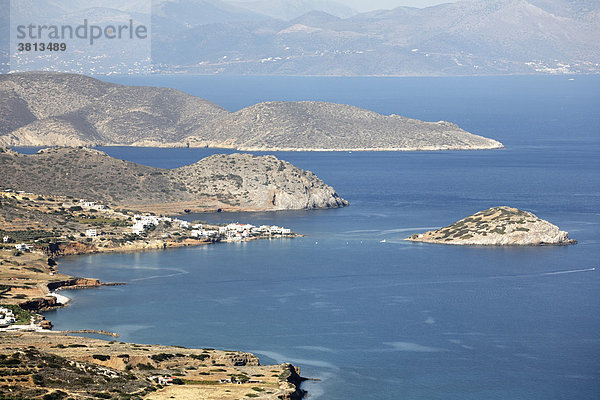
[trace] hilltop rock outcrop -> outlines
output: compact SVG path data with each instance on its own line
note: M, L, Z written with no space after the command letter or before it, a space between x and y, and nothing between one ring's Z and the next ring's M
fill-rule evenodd
M52 148L41 150L36 154L26 155L0 151L0 174L3 178L3 186L17 190L52 195L70 196L138 210L170 213L199 212L218 210L243 210L247 211L290 210L341 207L348 205L347 201L341 198L332 187L327 185L312 172L303 170L273 156L256 156L249 154L212 155L193 164L171 170L151 167L113 158L100 151L84 148Z

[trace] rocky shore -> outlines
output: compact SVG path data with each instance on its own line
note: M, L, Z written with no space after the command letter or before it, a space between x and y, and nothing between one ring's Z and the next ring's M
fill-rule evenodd
M568 237L568 233L561 230L556 226L544 220L529 212L505 206L483 210L443 228L419 234L414 234L405 240L420 242L459 245L508 246L567 245L577 243Z

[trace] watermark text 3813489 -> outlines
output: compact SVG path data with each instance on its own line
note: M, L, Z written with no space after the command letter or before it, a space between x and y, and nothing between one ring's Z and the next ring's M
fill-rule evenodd
M24 0L10 0L10 70L17 72L31 70L47 70L93 74L130 73L148 72L151 68L151 0L104 0L101 7L88 7L85 2L74 2L67 0L59 0L39 3L39 9L32 10Z

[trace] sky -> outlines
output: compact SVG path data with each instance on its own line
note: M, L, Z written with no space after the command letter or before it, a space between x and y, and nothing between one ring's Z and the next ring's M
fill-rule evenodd
M350 7L360 12L370 11L380 9L392 9L401 6L419 7L421 8L444 3L449 3L459 1L457 0L333 0L333 1ZM246 2L253 1L255 0L234 0L237 2ZM466 0L471 1L473 0Z
M399 6L422 7L420 8L445 3L455 2L458 0L338 0L337 2L351 7L358 11L363 12L378 9L392 9Z

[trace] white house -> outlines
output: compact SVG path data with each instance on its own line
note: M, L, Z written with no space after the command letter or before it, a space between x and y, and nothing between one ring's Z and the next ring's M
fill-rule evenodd
M29 251L31 247L26 244L22 243L20 244L16 244L15 246L16 250L23 251Z
M191 237L201 237L205 236L203 230L202 230L195 229L191 231L190 234Z
M219 231L215 230L210 230L199 229L195 230L191 230L191 236L194 237L214 237L219 235Z
M86 237L97 237L97 229L93 228L89 228L91 229L87 229L85 232Z
M0 327L6 327L16 322L16 320L12 311L12 310L2 307L0 307Z
M140 221L139 221L135 223L134 224L132 227L132 233L140 235L141 234L145 231L145 225Z

